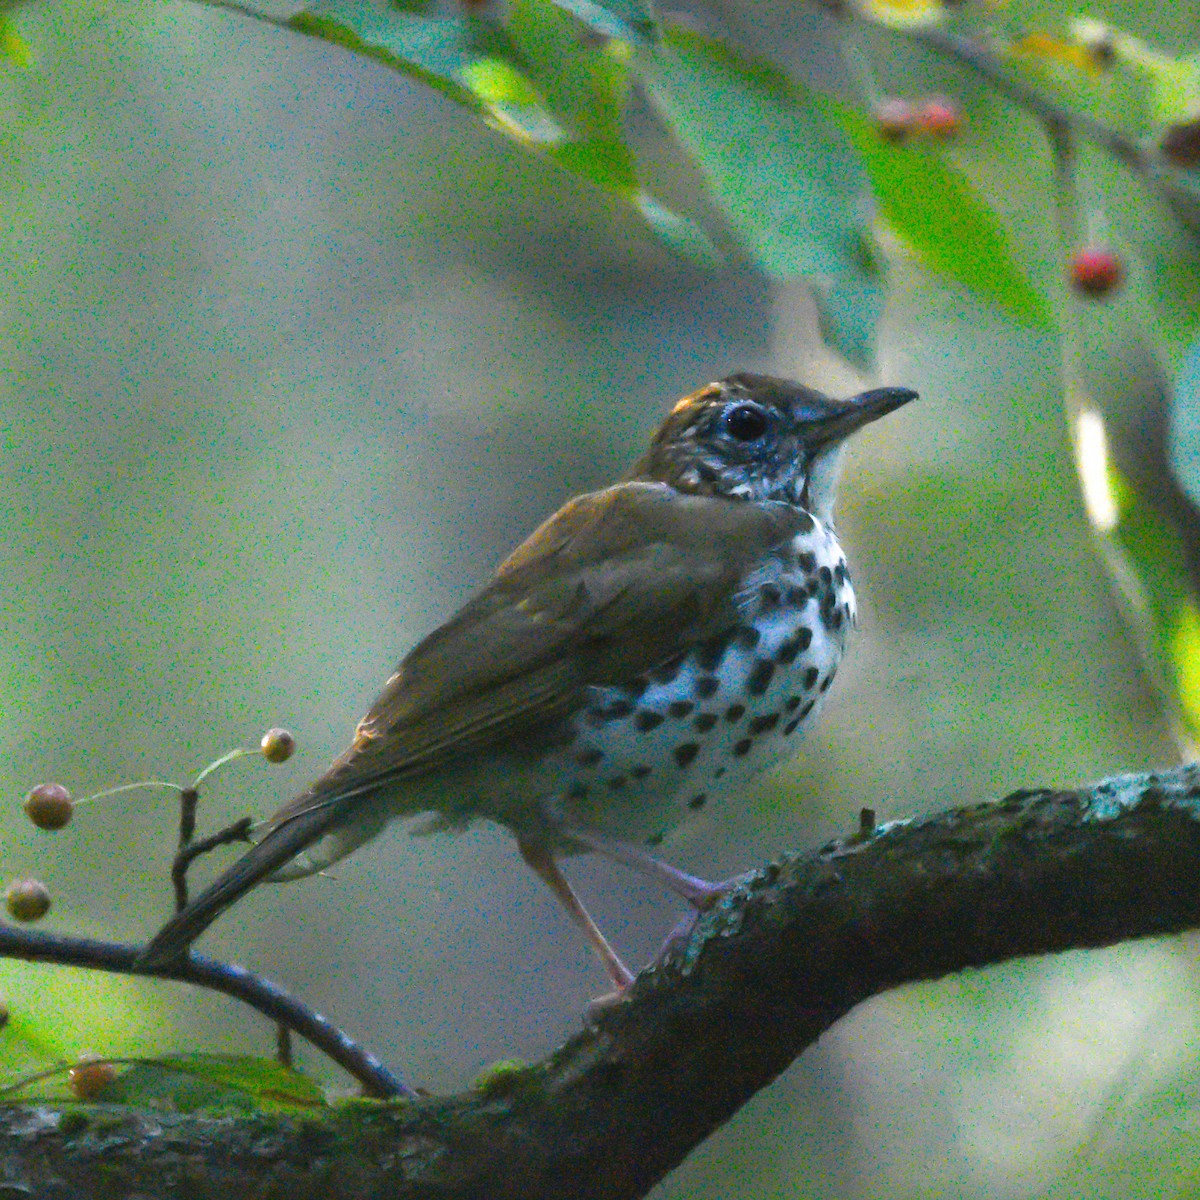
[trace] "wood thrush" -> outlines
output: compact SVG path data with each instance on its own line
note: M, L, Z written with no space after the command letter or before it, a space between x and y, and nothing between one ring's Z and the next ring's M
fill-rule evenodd
M680 821L788 753L832 684L855 613L855 595L831 520L841 446L853 431L915 398L913 390L883 387L841 402L785 380L742 372L702 388L676 403L643 455L620 483L570 500L507 558L485 589L407 655L359 726L352 744L319 779L262 825L259 843L163 927L141 956L145 968L173 962L228 905L265 878L291 878L322 869L377 835L391 817L428 814L425 829L459 829L478 817L500 822L513 832L523 855L579 925L620 991L632 977L581 905L558 867L558 857L597 851L657 877L698 909L710 904L723 888L680 872L645 851Z

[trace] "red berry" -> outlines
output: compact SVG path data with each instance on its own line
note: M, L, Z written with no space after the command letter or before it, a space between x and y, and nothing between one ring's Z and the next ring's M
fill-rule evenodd
M917 125L917 112L911 103L903 99L894 97L879 101L873 108L873 116L877 133L887 141L900 142L913 132Z
M25 812L34 825L41 829L54 830L64 827L72 819L73 803L69 790L58 784L40 784L33 788L26 797L23 806Z
M116 1078L116 1070L112 1063L98 1059L92 1059L79 1062L68 1070L68 1085L75 1098L84 1101L94 1100L102 1096L105 1090Z
M953 137L960 131L962 124L962 115L957 104L946 96L932 96L922 101L917 110L916 123L921 130L931 136L944 139Z
M274 764L283 763L291 757L295 749L295 740L290 731L282 728L272 728L263 735L260 745L263 754L267 761Z
M47 913L51 905L49 890L41 882L33 879L26 879L12 882L5 891L5 902L8 912L14 919L24 922L37 921Z
M1115 289L1122 281L1123 271L1119 258L1107 248L1093 246L1080 249L1071 257L1069 270L1071 285L1076 292L1091 297L1103 297Z

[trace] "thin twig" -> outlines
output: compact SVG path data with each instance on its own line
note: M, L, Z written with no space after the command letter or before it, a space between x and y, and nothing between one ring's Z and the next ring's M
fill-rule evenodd
M182 911L187 905L188 897L186 877L187 867L192 859L186 857L194 835L196 823L196 815L199 799L199 791L194 786L180 790L180 813L178 843L178 851L172 867L171 876L175 894L176 912Z
M143 975L189 983L236 998L272 1020L292 1030L345 1069L362 1084L366 1094L377 1097L416 1097L416 1093L377 1059L328 1020L272 982L237 965L208 958L193 951L170 965L144 972L134 966L144 947L23 929L0 923L0 956L79 967L128 975Z
M182 840L172 866L171 877L175 892L176 911L182 911L188 900L186 876L192 862L196 858L220 846L236 842L247 842L251 840L250 831L253 825L253 817L244 817L204 839L190 840L185 844Z
M1045 121L1046 133L1051 146L1054 181L1054 206L1056 229L1059 239L1061 253L1064 259L1079 242L1079 209L1075 171L1075 148L1070 128L1059 123Z

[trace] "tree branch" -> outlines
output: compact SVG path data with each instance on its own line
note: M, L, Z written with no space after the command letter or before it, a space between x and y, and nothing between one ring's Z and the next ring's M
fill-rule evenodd
M1080 791L1032 791L910 823L894 823L765 868L701 919L693 936L635 983L629 1002L601 1012L596 1023L537 1066L495 1078L487 1090L441 1099L332 1109L327 1120L154 1114L112 1106L23 1106L0 1111L0 1178L35 1195L239 1197L348 1197L621 1200L640 1196L856 1003L899 984L1027 955L1179 931L1200 924L1200 769L1194 766L1153 775L1120 777Z

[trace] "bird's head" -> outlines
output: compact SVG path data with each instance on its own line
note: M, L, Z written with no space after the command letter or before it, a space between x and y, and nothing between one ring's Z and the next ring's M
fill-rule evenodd
M913 390L898 387L874 389L845 400L833 399L797 383L758 374L738 373L704 387L680 400L659 428L648 451L633 465L628 478L665 482L683 492L752 501L781 501L804 508L827 521L833 508L841 448L846 438L858 429L917 397Z

